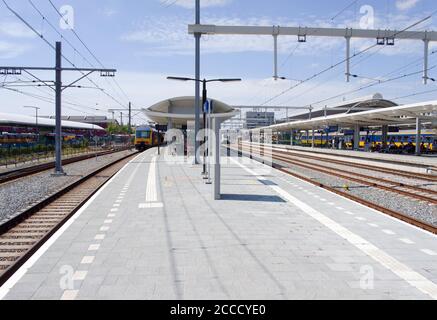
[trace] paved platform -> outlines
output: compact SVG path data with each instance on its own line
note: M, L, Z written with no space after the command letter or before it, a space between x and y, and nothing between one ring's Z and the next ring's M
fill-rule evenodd
M156 150L149 150L132 161L116 176L7 283L0 290L0 298L9 299L294 299L437 299L437 237L399 221L257 163L232 161L223 166L223 201L213 201L211 186L205 185L200 177L200 167L187 164L171 164L156 156Z

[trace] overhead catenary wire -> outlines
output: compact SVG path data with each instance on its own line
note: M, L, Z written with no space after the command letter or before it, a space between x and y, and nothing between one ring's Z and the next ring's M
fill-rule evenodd
M354 0L354 1L345 7L341 10L329 20L333 21L347 10L356 4L359 0Z
M337 94L328 98L308 104L308 106L313 106L318 104L327 102L334 99L341 97L345 95L355 93L371 87L372 87L396 80L397 80L409 77L415 75L419 74L424 71L422 70L420 71L416 71L406 74L404 74L400 76L394 77L387 79L374 80L373 79L374 83L365 86L361 86L355 89L339 94ZM382 76L382 78L386 77L402 70L406 68L398 68L393 73L393 71L386 74ZM433 66L427 69L429 71L436 68L436 66ZM430 56L436 53L437 53L437 51L434 51L429 54Z
M356 57L361 55L375 47L379 44L374 44L358 52L353 54L350 58L346 58L317 73L302 81L297 84L292 86L264 102L261 106L264 106L282 96L294 89L301 86L301 85L310 81L341 65L349 60L351 60ZM428 20L435 14L437 10L432 13L426 17L422 19L395 33L392 37L395 37L404 32Z
M82 39L74 29L70 25L70 28L69 28L74 35L84 47L88 52L100 66L100 67L105 68L103 64L91 50L89 47ZM48 0L52 7L63 21L69 26L69 23L67 19L61 14L52 1L53 0ZM115 83L123 94L129 101L131 100L124 90L121 87L115 79L113 79ZM88 62L91 66L92 64Z
M315 105L326 102L333 99L349 94L355 93L374 86L394 81L409 77L415 75L419 74L423 72L423 70L419 70L421 71L417 71L406 74L392 78L384 80L378 81L380 82L376 82L363 86L362 86L356 89L341 93L329 98L318 101L310 105ZM435 65L428 69L429 70L436 69L437 65Z
M57 51L56 50L55 46L48 41L44 36L43 34L39 32L28 22L16 11L5 1L7 0L2 0L2 1L9 11L10 11L21 21L32 31L40 38L51 48L55 51ZM90 76L85 76L86 74L78 69L76 65L68 58L63 54L62 53L62 58L68 62L75 69L79 72L91 83L97 88L101 89L101 92L111 99L115 101L119 105L123 106L123 104L111 95L110 94L106 92L90 78L88 77Z
M48 45L51 49L56 50L55 46L47 40L43 34L39 32L27 21L16 11L5 1L7 0L2 0L3 3L10 12L12 13L23 23L34 33ZM127 110L126 105L122 103L117 99L107 92L97 84L93 80L87 76L85 76L85 73L79 70L76 71L80 72L90 83L92 83L94 87L98 89L106 96ZM72 65L74 69L78 69L76 65L69 58L62 54L62 58L66 61L71 65ZM80 53L76 48L75 52ZM39 9L39 13L43 14L42 13ZM47 22L47 18L44 18ZM71 45L71 42L68 43ZM49 25L53 26L52 24ZM62 38L65 39L65 37ZM75 50L74 46L73 47Z

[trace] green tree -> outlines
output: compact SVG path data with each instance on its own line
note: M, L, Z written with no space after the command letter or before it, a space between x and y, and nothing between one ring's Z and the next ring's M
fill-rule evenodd
M110 124L107 129L108 134L128 134L129 132L129 127L126 125L122 126L118 124Z

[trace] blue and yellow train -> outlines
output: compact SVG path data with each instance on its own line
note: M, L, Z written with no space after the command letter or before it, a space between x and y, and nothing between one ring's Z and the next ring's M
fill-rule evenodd
M158 131L150 126L141 126L136 128L135 137L135 148L140 151L144 151L150 148L158 146L158 144L162 144L162 139L163 137L161 133L158 133Z
M398 132L388 133L387 145L393 149L402 149L407 147L416 145L416 136L414 130L401 130ZM353 148L353 137L354 136L342 133L329 133L329 135L322 133L316 133L314 143L316 147L331 146L334 141L342 141L343 148ZM366 145L372 150L376 151L382 148L382 132L362 132L360 139L360 148L366 148ZM437 152L437 135L435 130L422 130L421 143L423 149L427 152L433 153ZM304 133L297 142L297 144L308 145L312 145L312 134L308 138Z

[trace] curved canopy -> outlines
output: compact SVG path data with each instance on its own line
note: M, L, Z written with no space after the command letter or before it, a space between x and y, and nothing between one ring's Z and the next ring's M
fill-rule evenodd
M164 125L170 122L176 125L186 125L188 121L195 121L195 97L178 97L162 101L154 105L147 109L143 109L146 116L153 121L159 124ZM237 113L232 107L220 101L214 99L210 99L213 101L213 117L220 118L226 120L234 117Z
M379 109L355 113L335 115L324 117L315 118L310 120L298 121L275 125L263 129L270 129L279 131L298 130L308 130L324 128L330 126L335 126L340 125L345 127L357 125L366 126L398 125L403 124L415 124L417 117L423 121L428 121L434 124L437 119L437 101L430 101L426 102L412 104Z

